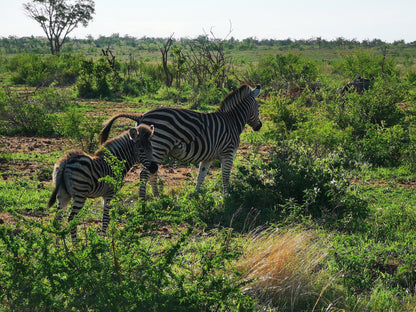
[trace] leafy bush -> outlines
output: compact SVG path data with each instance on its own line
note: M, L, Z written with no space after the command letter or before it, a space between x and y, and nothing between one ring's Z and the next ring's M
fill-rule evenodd
M110 226L111 239L103 239L92 229L86 229L85 240L69 249L63 239L59 245L55 244L56 235L63 238L69 232L68 227L58 231L52 223L40 224L26 220L14 228L0 224L0 245L3 251L0 261L0 286L3 292L1 300L3 307L12 311L19 310L37 310L60 311L79 310L144 311L157 310L180 311L218 311L251 310L252 303L249 297L241 293L241 285L238 272L232 268L231 262L241 255L236 245L230 243L230 234L227 230L212 234L211 238L201 243L190 226L186 230L182 227L184 215L174 211L148 209L139 203L136 207L130 207L129 212L119 216L113 208L112 213L112 220L123 220L123 231L116 226L121 221L111 221ZM157 235L167 220L169 220L168 238Z
M149 77L142 77L137 79L131 78L127 78L123 80L122 87L122 93L125 95L137 96L149 93L155 93L160 89L161 85L161 83Z
M96 61L90 60L84 60L81 65L81 70L79 79L76 86L78 91L78 96L86 98L110 98L119 96L121 89L121 79L118 72L112 69L108 62L103 58L101 58Z
M366 135L358 144L359 146L358 150L362 155L364 160L376 166L390 166L399 165L406 147L409 143L409 139L408 135L401 125L396 125L389 128L374 125L368 128Z
M11 79L14 84L25 84L31 86L48 86L55 81L59 85L66 85L74 83L78 75L80 68L80 64L82 60L82 56L74 54L65 54L44 56L37 54L24 54L20 55L17 55L10 59L7 65L8 69L12 74Z
M354 79L358 76L370 79L381 78L383 79L389 77L396 77L398 73L394 59L392 57L388 57L382 54L377 54L371 51L357 51L357 52L344 56L342 60L334 64L334 70L340 73L345 77L350 79Z
M296 99L292 99L284 94L284 92L278 92L280 93L270 95L270 99L268 102L268 109L265 113L271 120L276 128L276 137L285 136L290 132L298 128L299 124L300 123L307 120L310 114L308 110L305 105L304 98L302 96Z
M97 149L98 145L96 138L100 131L102 126L103 118L96 118L92 116L87 115L80 110L74 106L70 106L65 113L60 115L57 119L55 126L55 130L58 134L68 138L72 138L76 140L78 145L79 143L82 149L90 153L92 153Z
M248 75L247 80L266 86L266 92L272 90L276 92L283 89L292 92L296 90L302 90L307 87L312 87L316 86L318 77L318 71L317 67L313 61L302 59L300 55L291 53L290 52L286 54L277 54L273 56L267 56L262 58L256 66L251 65Z
M341 154L331 153L324 157L316 157L313 150L295 141L282 142L278 149L272 151L270 160L266 162L260 159L253 160L246 166L239 166L236 179L240 182L232 185L229 198L227 198L225 210L230 213L236 211L239 206L246 212L239 218L246 217L250 208L259 211L256 222L262 224L266 222L288 222L310 218L314 219L326 226L349 230L360 226L360 221L367 216L367 204L355 194L349 190L349 183L342 167L344 160Z
M7 121L3 128L1 130L2 133L6 134L18 134L16 133L31 135L50 135L54 133L53 125L56 117L51 115L50 108L45 105L41 101L32 99L26 96L20 96L16 94L9 93L0 100L7 102L1 105L6 108L2 115L6 117Z

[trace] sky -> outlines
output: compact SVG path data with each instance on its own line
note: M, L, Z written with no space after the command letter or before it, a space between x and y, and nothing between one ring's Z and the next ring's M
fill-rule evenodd
M78 26L68 37L82 39L91 36L95 38L116 34L140 38L144 36L166 38L173 34L174 38L192 38L212 32L216 38L223 39L233 37L240 40L251 37L259 39L310 39L320 37L327 40L333 40L340 37L350 40L354 39L359 41L377 39L387 42L402 40L408 43L416 40L416 0L311 0L255 0L251 1L239 0L211 0L207 1L191 0L95 0L95 14L87 27ZM31 1L9 0L0 0L0 37L46 36L41 27L24 13L23 4Z

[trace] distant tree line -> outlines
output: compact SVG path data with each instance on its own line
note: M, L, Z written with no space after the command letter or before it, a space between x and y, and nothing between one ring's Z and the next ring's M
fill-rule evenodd
M341 37L334 40L326 40L320 37L296 40L288 38L283 40L271 39L259 39L252 37L240 40L233 37L228 39L222 40L224 50L235 50L239 51L252 50L263 48L278 49L306 49L314 48L318 49L347 48L367 48L388 46L397 47L403 46L410 47L416 47L416 41L407 43L403 40L399 40L392 43L387 43L379 39L366 40L360 41L353 39L346 39ZM133 37L128 35L122 36L118 34L114 34L110 36L101 36L95 40L91 35L85 39L67 38L65 46L61 47L63 52L81 51L90 47L104 48L109 46L115 48L120 47L133 48L136 50L144 50L158 52L160 46L164 45L167 39L163 38L144 37L140 38ZM8 54L29 53L50 53L50 47L49 42L46 37L18 37L10 36L0 38L0 52ZM171 38L176 45L188 46L190 42L206 40L206 36L202 35L196 38Z

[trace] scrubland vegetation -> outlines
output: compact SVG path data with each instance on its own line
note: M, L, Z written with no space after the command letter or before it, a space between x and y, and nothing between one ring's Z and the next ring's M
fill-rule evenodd
M67 150L77 147L90 152L97 148L97 135L104 120L115 112L128 111L140 112L159 106L185 107L202 111L213 111L226 94L242 83L261 84L260 113L264 126L260 132L245 131L242 136L243 153L239 152L234 163L229 194L224 197L216 163L200 192L193 193L194 176L179 188L164 187L160 198L149 197L146 203L138 199L139 181L125 184L114 201L108 238L99 236L100 202L89 201L76 220L59 228L52 209L47 208L53 164L65 151L57 149L50 153L19 152L1 145L0 218L11 214L15 221L0 223L0 311L390 311L416 311L416 161L416 44L399 41L389 45L378 40L359 42L340 39L332 42L316 39L305 41L218 40L204 36L195 39L172 40L165 66L160 52L168 47L166 39L120 37L115 35L109 38L70 40L59 55L48 55L47 41L37 38L0 38L0 132L2 136L65 138L70 140ZM370 79L370 87L362 92L340 92L341 87L358 76ZM13 168L16 163L38 163L36 171L28 177ZM68 233L80 221L83 225L78 244L71 244ZM166 163L183 166L167 158Z

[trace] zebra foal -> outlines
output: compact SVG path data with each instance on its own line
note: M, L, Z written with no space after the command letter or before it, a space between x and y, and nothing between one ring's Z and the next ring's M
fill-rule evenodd
M69 203L73 198L72 210L67 221L71 221L83 207L87 198L92 198L103 197L102 206L103 210L102 234L105 236L110 219L109 213L110 203L115 194L114 189L108 184L98 179L108 176L114 176L112 169L105 159L106 151L107 151L122 161L124 161L124 168L122 172L123 179L134 164L141 162L148 172L153 173L157 171L158 167L156 163L152 161L152 148L150 140L154 132L153 126L142 125L130 129L119 136L104 143L103 147L91 155L79 150L72 151L68 153L55 164L53 174L53 181L54 189L48 203L49 208L58 200L57 212L58 214L58 220L62 222L62 211ZM72 241L76 241L77 231L76 227L71 232Z
M259 118L259 105L256 100L260 92L260 85L253 89L248 85L244 84L239 88L228 94L220 104L218 110L212 113L202 113L186 109L164 108L157 108L142 114L121 113L114 116L105 124L100 134L100 142L104 142L108 138L111 127L115 120L121 117L132 119L138 124L155 124L155 130L152 141L154 159L159 165L165 157L170 156L182 161L200 163L195 192L199 189L207 174L212 161L218 158L221 163L223 191L227 194L230 174L234 158L240 143L240 136L247 123L255 131L261 130L262 124ZM150 181L154 195L158 197L157 174L151 174ZM141 177L146 182L149 176L148 169L142 168ZM140 188L139 196L145 198L146 186L144 182Z

